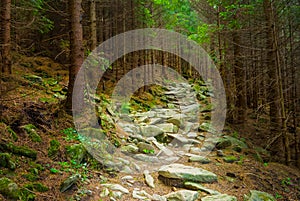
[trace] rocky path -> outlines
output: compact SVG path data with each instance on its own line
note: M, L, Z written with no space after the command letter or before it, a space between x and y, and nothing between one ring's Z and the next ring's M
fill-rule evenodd
M197 200L208 201L212 200L225 201L238 200L235 196L223 194L215 190L205 187L205 183L214 183L218 182L218 175L205 169L203 165L211 163L211 156L218 157L226 162L231 163L238 159L224 154L222 149L229 147L237 151L247 148L246 144L234 138L227 136L218 136L213 132L209 122L209 117L212 107L207 104L200 104L197 99L207 100L214 95L204 85L199 94L196 94L190 85L185 83L172 83L167 86L167 90L164 95L168 101L168 108L156 108L146 112L137 112L116 116L111 112L113 120L117 121L117 125L122 132L118 133L119 137L124 139L121 144L120 151L116 152L114 157L119 163L114 160L109 161L106 165L110 165L122 172L126 174L119 183L110 183L101 185L102 189L100 197L111 200L127 200L130 194L130 200L182 201L193 201ZM163 195L159 195L155 193L150 194L145 190L134 188L136 182L135 178L137 174L143 174L145 183L155 192L157 187L155 181L160 181L171 188L174 187L173 192ZM253 201L268 200L275 200L271 195L257 191L251 191L251 194L245 200ZM197 162L197 167L190 165L192 162ZM204 192L206 196L200 195L198 192Z

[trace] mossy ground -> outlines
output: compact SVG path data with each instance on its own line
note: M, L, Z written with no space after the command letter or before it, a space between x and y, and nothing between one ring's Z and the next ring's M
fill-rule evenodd
M1 114L0 121L0 143L9 144L10 150L0 150L2 152L11 152L11 159L17 165L14 171L4 167L0 167L0 177L7 177L16 182L21 189L21 199L26 200L34 199L39 200L72 200L75 194L82 196L84 200L100 200L99 195L101 191L100 183L106 182L115 183L120 183L120 178L125 174L117 174L106 170L93 158L87 155L81 164L72 162L67 154L66 147L81 143L73 132L74 128L71 117L63 111L63 103L68 77L67 67L56 63L47 58L35 57L26 57L19 55L14 55L13 75L0 79L1 92L0 105ZM239 161L232 163L225 163L220 157L212 156L210 164L201 165L196 162L180 161L185 164L204 168L219 175L218 183L207 184L206 187L225 193L237 196L241 201L244 194L248 194L251 189L265 191L275 196L280 200L295 200L299 199L300 173L298 169L279 164L257 159L257 152L252 147L240 153L232 150L224 150L224 154L236 156ZM155 86L149 89L147 93L137 94L131 99L130 110L141 110L145 111L154 106L168 107L167 102L159 94L163 92L163 88ZM237 131L239 138L245 138L248 144L264 145L266 139L258 139L257 135L252 134L258 131L265 132L268 126L264 122L251 119L251 112L244 128L236 127L226 128L225 132L230 135ZM150 193L165 194L170 193L173 189L165 185L157 179L157 173L153 173L155 180L156 189L149 188L145 183L143 175L134 175L136 182L128 189L139 188ZM81 180L67 191L62 194L59 190L59 185L66 178L75 173L81 173ZM35 140L21 127L30 124L35 126L35 130L42 141ZM42 78L42 83L26 79L23 75L34 74ZM92 196L85 195L85 188L94 191ZM132 200L131 195L125 195L122 200ZM32 150L29 155L19 154L20 150L25 152ZM107 129L107 135L113 134L113 128ZM206 114L199 117L202 120L208 119ZM202 104L209 104L210 100L203 100ZM227 173L234 173L235 177L229 177ZM5 200L2 194L0 200ZM116 135L115 140L119 140ZM259 154L262 159L263 154Z

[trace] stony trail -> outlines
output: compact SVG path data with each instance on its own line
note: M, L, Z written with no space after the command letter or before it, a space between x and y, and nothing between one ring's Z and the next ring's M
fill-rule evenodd
M198 102L197 95L202 99L208 99L214 96L204 85L201 94L196 94L191 86L186 83L173 83L166 86L167 90L164 95L168 101L168 108L155 108L145 112L135 112L117 115L110 111L112 119L122 131L118 133L119 137L127 139L123 141L119 151L114 152L114 157L110 160L102 160L104 164L126 174L121 180L119 184L102 184L103 191L99 196L111 200L127 200L130 194L130 200L182 201L193 201L197 200L208 201L212 200L225 201L233 201L238 199L231 195L223 194L215 190L205 187L205 183L214 183L218 182L218 175L205 169L203 165L211 163L211 156L223 158L224 161L230 163L235 162L235 158L226 156L221 150L230 146L237 151L248 147L245 143L229 136L221 136L213 132L209 118L199 118L202 116L209 116L213 108ZM146 191L139 188L134 188L130 191L135 182L135 178L137 174L143 174L145 183L155 192L156 185L155 181L161 180L167 186L173 187L173 192L163 195L159 195L155 193L151 194ZM272 196L266 193L252 190L246 201L275 200ZM101 159L107 159L111 158L106 151ZM198 166L196 167L189 164L191 162L197 162ZM199 192L204 192L207 196L200 196ZM157 178L153 178L155 174Z

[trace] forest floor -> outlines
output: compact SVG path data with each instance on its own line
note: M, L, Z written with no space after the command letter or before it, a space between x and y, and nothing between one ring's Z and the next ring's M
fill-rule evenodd
M145 183L144 174L134 174L132 185L127 185L122 178L130 174L116 172L104 167L88 153L80 162L74 162L71 154L73 145L80 142L73 124L72 116L65 113L63 109L63 102L66 96L66 90L68 79L67 67L56 63L47 58L39 57L14 56L13 76L1 78L0 119L0 154L5 152L9 153L9 160L14 168L0 163L0 178L9 178L19 186L20 192L17 199L24 200L110 200L100 196L104 189L101 184L106 183L121 184L131 192L136 188L144 190L149 194L165 195L183 188L166 184L158 178L158 172L151 173L155 184L155 188L150 187ZM211 161L208 165L183 159L179 161L185 165L202 168L218 175L218 182L202 184L206 187L222 193L235 196L239 200L243 200L245 195L249 194L250 190L257 190L269 193L279 200L289 200L293 201L300 200L300 173L299 169L274 162L274 157L269 155L267 151L263 149L267 142L267 120L263 118L253 118L250 111L246 123L242 126L225 126L224 135L229 135L246 143L249 147L237 152L230 148L223 149L223 154L236 157L237 161L230 163L224 162L222 157L217 156L217 150L213 150L209 156ZM164 102L152 93L148 92L135 100L140 103L133 106L137 110L141 109L141 105L149 107L156 104L164 106ZM80 178L65 191L61 192L61 183L74 174L79 174ZM2 144L7 144L11 147L25 147L37 153L36 157L29 157L25 154L18 152L13 148L9 148ZM120 200L134 200L131 194L124 194ZM0 200L9 200L11 199L0 193ZM199 191L201 198L207 194ZM266 133L265 138L261 139L262 133ZM108 132L115 132L111 127ZM160 88L151 90L159 92ZM107 94L102 96L107 99Z

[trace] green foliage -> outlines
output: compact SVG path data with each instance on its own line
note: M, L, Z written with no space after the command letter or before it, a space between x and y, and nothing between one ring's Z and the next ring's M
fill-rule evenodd
M50 172L53 174L60 173L60 170L59 170L55 168L50 168Z
M120 111L122 113L129 114L130 112L131 106L130 108L131 104L128 102L123 102L121 106Z
M155 150L142 149L144 150L142 151L146 154L154 154L155 152Z
M29 0L31 1L26 0L22 0L20 1L14 1L14 6L18 8L17 13L18 11L18 15L14 15L16 21L21 22L26 22L24 23L29 24L31 25L27 27L31 29L31 30L35 30L42 34L46 34L54 28L54 22L49 19L46 13L49 8L48 5L47 0Z
M63 138L67 141L74 141L72 140L78 141L82 138L80 136L75 129L70 127L71 128L67 128L63 130L61 130L61 134L62 133L66 136Z

